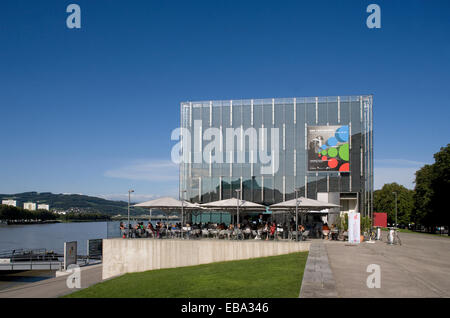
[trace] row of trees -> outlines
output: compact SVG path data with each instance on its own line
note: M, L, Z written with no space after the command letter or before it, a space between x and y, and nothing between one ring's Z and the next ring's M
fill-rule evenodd
M58 215L49 211L45 210L40 210L32 211L24 209L23 208L4 205L0 205L0 220L7 221L43 221L56 220L58 217Z
M58 219L64 221L89 221L106 220L110 220L110 216L104 214L98 213L68 213L64 215L59 215L55 213L45 210L40 210L32 211L24 209L23 208L4 205L0 205L0 220L13 222L24 221L45 221L56 220Z
M108 215L107 215L99 213L75 213L71 212L64 215L59 215L59 219L66 221L98 221L102 220L103 221L109 220L112 218Z
M395 196L393 192L397 192L397 218L400 225L414 224L414 226L424 226L432 232L436 226L450 225L450 219L448 211L449 202L446 200L450 194L450 143L446 147L442 147L438 153L434 154L435 163L423 166L415 175L415 186L414 190L410 190L396 183L385 184L381 190L374 191L374 212L387 212L388 216L388 222L392 224L395 222Z

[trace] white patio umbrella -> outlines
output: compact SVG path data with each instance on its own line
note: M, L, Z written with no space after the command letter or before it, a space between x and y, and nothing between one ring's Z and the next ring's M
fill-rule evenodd
M243 200L239 200L235 198L228 199L216 201L201 204L202 207L212 210L227 211L232 212L236 211L237 215L237 220L239 220L239 210L244 211L265 211L266 207L263 205L249 201Z
M341 206L334 204L322 201L311 199L303 197L299 197L297 200L295 199L290 200L271 205L270 208L272 210L295 210L298 206L298 209L305 211L318 211L326 209L337 208ZM298 199L298 205L296 204Z
M313 212L320 213L321 210L341 207L338 205L322 201L307 198L303 197L299 197L299 198L286 201L271 205L270 209L276 211L273 213L282 213L295 211L296 223L296 227L298 226L298 212L305 213L315 211ZM338 212L326 212L329 213L340 213ZM295 232L298 233L298 227Z
M156 199L136 204L133 206L138 207L149 208L150 210L154 209L158 209L164 211L181 211L182 219L184 215L184 209L199 209L198 204L193 204L189 202L185 201L181 201L171 197L162 197Z
M174 198L170 197L163 197L140 203L134 205L135 207L139 207L155 209L166 210L180 210L182 207L187 209L191 209L198 208L198 206L189 202L185 201L183 202Z

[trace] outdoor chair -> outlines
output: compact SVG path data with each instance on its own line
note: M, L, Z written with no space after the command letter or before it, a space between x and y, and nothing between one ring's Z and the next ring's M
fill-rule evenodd
M301 239L302 241L306 240L309 235L309 230L304 231L301 235Z
M213 238L218 239L219 233L220 232L216 229L209 229L208 231Z
M275 237L278 241L278 239L283 239L284 229L282 228L277 228L275 233Z
M237 229L235 229L232 234L232 238L237 240L242 239L240 240L244 239L244 235L242 231L243 230Z
M204 237L208 238L210 233L207 229L202 229L201 234L202 234L202 238Z
M154 237L154 232L149 229L146 229L147 237Z
M199 229L192 229L190 235L191 237L200 238L201 234L201 230Z
M218 238L221 239L221 238L224 239L226 235L228 238L228 232L229 234L228 230L220 230L218 233Z

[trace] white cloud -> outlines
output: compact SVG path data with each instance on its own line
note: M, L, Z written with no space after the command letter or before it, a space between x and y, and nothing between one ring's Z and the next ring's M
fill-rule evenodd
M107 177L124 179L131 180L161 181L174 181L179 179L179 165L172 162L173 161L136 161L131 164L126 166L120 167L116 169L107 170L103 175Z
M126 193L113 193L109 194L98 194L94 196L109 200L122 201L128 201L128 194ZM136 194L132 193L131 196L131 201L134 202L141 202L151 200L161 196L160 195L154 194Z
M427 163L423 162L415 161L404 159L375 159L374 162L375 165L391 166L410 167L421 167Z

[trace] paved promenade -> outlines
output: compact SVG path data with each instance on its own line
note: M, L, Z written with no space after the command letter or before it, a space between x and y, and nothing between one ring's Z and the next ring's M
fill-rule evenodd
M331 269L336 283L337 297L385 297L389 298L402 297L450 297L450 238L421 234L399 233L402 245L386 245L386 232L383 232L383 241L378 241L374 244L362 243L356 246L351 246L343 242L327 241L323 242L327 252ZM368 277L371 273L365 271L370 264L380 265L381 280L381 288L368 288L366 282Z
M66 281L69 275L63 275L63 276L47 279L40 281L5 290L0 290L0 298L53 298L62 296L76 291L78 289L69 289L66 284ZM85 288L89 286L102 281L102 264L97 264L84 267L81 267L81 288Z
M330 268L326 249L322 240L314 240L311 244L305 269L300 294L300 298L316 298L337 297L335 282Z

